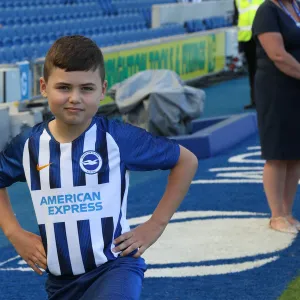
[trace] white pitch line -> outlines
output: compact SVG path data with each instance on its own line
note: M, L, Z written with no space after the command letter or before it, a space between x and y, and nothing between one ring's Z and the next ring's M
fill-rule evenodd
M260 150L261 148L261 146L250 146L252 147L248 147L247 150Z
M6 264L7 263L8 263L21 257L19 256L20 255L16 256L5 261L0 263L0 267Z
M252 171L259 170L263 170L263 167L225 167L223 168L212 168L208 170L211 172L228 171L237 171L250 170L248 171L254 170Z
M233 183L262 183L262 180L249 180L231 179L214 179L210 180L198 180L192 181L192 184L216 184Z

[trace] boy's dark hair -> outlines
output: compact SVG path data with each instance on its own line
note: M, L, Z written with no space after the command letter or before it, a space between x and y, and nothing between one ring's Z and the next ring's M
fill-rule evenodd
M103 55L99 47L90 39L86 37L78 35L74 35L72 36L67 36L59 38L51 47L46 56L44 67L44 78L46 82L47 82L53 68L57 67L66 71L66 72L79 71L96 71L99 67L100 77L103 83L105 79L105 68Z

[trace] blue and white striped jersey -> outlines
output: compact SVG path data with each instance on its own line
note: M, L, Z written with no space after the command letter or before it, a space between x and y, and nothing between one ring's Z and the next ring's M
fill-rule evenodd
M160 137L155 137L144 130L118 121L110 121L105 118L95 116L90 126L84 133L71 143L58 143L50 133L47 122L39 124L16 137L0 155L0 188L7 187L18 181L26 181L30 190L40 232L47 256L48 271L52 274L58 276L82 274L93 269L109 260L114 259L120 255L112 252L113 245L112 241L120 235L130 230L126 217L127 198L129 179L128 170L139 170L170 169L177 163L179 156L179 146L171 140Z

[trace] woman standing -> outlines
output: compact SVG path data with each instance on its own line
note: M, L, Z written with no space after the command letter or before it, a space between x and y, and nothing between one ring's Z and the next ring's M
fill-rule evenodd
M257 71L255 77L255 93L259 130L262 152L262 156L266 161L263 177L264 188L271 212L270 227L278 231L296 234L300 228L300 223L292 216L292 208L300 176L300 9L295 0L266 0L257 11L252 30L257 43Z

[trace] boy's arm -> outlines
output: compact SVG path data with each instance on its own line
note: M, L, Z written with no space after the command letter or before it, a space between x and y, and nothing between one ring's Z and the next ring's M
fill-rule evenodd
M31 133L31 129L23 131L23 132L11 140L11 141L0 154L0 227L21 257L31 266L33 270L39 274L42 272L37 268L36 263L41 268L46 269L46 255L40 237L32 233L23 230L19 224L13 212L6 188L19 181L25 182L26 180L22 162L23 160L23 152L25 143Z
M0 226L4 234L8 237L8 239L12 232L13 232L20 229L21 227L14 214L10 203L9 196L6 189L4 188L0 190Z
M138 250L134 257L138 257L143 254L145 250L151 246L159 237L163 232L171 218L185 197L198 166L198 161L195 155L188 150L181 146L180 147L180 153L179 160L173 169L172 167L169 177L167 186L163 196L152 216L147 222L124 234L115 239L114 244L119 246L114 248L114 252L123 251L121 256L125 256L137 249Z
M161 226L167 226L171 218L183 200L189 188L198 166L198 160L195 155L185 148L180 145L180 154L178 162L172 170L171 170L165 192L162 198L154 212L151 218L154 222Z
M12 209L7 191L4 187L0 191L0 227L3 231L6 236L15 248L18 253L28 264L35 272L41 275L42 273L40 269L36 265L45 270L47 262L46 261L46 256L43 245L39 236L32 233L26 231L22 229L16 218Z

